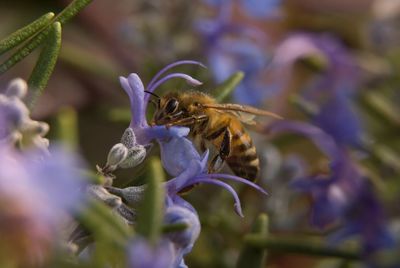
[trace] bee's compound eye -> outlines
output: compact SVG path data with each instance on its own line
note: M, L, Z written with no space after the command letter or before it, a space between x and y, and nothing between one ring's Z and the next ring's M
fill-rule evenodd
M168 114L174 113L178 108L179 104L178 100L174 99L176 98L170 98L172 99L168 100L165 106L165 112Z

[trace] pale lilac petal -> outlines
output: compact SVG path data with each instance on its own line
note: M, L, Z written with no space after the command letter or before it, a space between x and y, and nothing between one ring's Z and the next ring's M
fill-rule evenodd
M250 181L237 176L226 174L218 174L215 173L211 174L207 174L207 177L212 178L219 179L217 178L232 180L234 181L243 183L252 187L257 190L266 195L268 195L268 193L262 188L256 184Z
M234 206L235 211L240 217L244 217L243 212L242 214L241 204L240 200L235 190L229 185L225 183L214 179L210 179L206 177L198 177L193 180L189 186L193 184L202 183L214 184L222 187L229 191L232 195L235 201Z
M276 121L267 127L266 132L273 134L281 133L284 132L295 133L306 136L306 137L311 139L318 147L322 151L331 159L337 159L340 152L333 138L321 130L321 129L310 124L298 121L278 120L280 121Z
M166 66L162 69L154 76L150 82L147 87L150 88L153 86L153 85L162 74L176 66L187 64L199 65L200 66L204 68L208 68L205 65L200 62L192 60L180 60L182 61L177 61Z
M161 152L161 157L163 165L167 172L172 176L177 176L182 173L191 166L191 164L194 160L199 168L196 168L198 174L202 171L198 169L203 166L201 164L202 160L196 149L194 147L191 141L185 138L173 138L166 142L160 142Z
M173 245L169 241L163 240L153 246L148 241L140 237L136 237L130 244L128 250L128 261L129 267L140 268L150 268L148 267L157 268L173 268L174 256L173 249Z
M195 79L189 75L182 73L173 73L166 76L159 80L150 87L147 88L148 91L152 92L159 86L169 80L173 78L181 78L185 80L188 84L193 86L197 86L202 84L203 83ZM149 96L146 97L149 98Z
M121 85L130 98L131 111L132 115L130 127L134 128L136 126L143 126L147 125L145 118L145 106L143 101L144 99L144 87L142 82L137 74L133 73L128 76L128 78L120 77L120 81Z

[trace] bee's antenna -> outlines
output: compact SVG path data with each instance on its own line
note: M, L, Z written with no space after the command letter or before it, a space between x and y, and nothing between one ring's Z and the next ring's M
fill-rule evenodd
M149 100L151 104L152 103L156 108L159 107L159 102L153 101L155 100Z
M149 94L157 98L158 99L160 99L160 97L154 93L150 91L146 90L144 90L144 92Z

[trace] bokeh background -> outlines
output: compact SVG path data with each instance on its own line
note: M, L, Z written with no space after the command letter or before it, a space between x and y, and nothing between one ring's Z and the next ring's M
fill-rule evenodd
M360 201L367 214L361 224L369 225L377 216L394 242L380 244L379 238L372 236L372 244L377 244L379 254L395 257L400 237L400 108L400 1L394 0L285 0L243 1L237 0L221 0L187 1L95 0L63 28L62 47L56 67L45 92L36 106L32 117L49 123L51 127L50 138L63 140L63 133L57 131L66 113L79 126L74 133L77 147L94 171L96 164L104 164L109 148L117 142L130 120L128 98L120 87L118 77L134 72L139 74L144 83L149 82L154 74L164 66L179 59L193 59L204 63L209 68L183 67L178 68L205 83L198 89L217 96L213 89L236 71L244 71L245 78L225 102L244 103L275 112L287 119L307 122L321 128L348 152L352 161L362 172L379 207L379 214L369 202ZM210 186L202 186L184 197L198 210L202 226L202 232L186 262L190 267L234 267L241 247L243 235L249 232L252 223L260 212L267 212L269 219L269 232L278 237L295 237L309 241L325 241L333 233L349 223L334 221L321 227L311 223L313 202L320 200L290 187L293 180L310 174L329 173L329 161L309 139L294 134L272 135L266 131L262 133L252 132L262 164L262 170L259 182L271 195L267 198L246 187L237 187L243 203L245 218L241 220L231 209L231 196ZM0 2L0 36L4 37L48 11L60 12L70 1L36 1ZM310 257L271 251L268 255L267 267L362 267L361 263L349 263L336 259ZM17 77L28 78L39 53L32 54L0 77L0 88L4 88L10 79ZM138 169L118 171L115 184L120 186L143 183L143 173L146 169L146 161ZM191 88L182 81L171 80L160 88L159 95L172 90L184 91ZM362 247L363 240L358 235L337 244ZM261 118L260 125L268 125L272 120ZM349 187L347 194L359 189ZM151 152L158 155L157 148Z

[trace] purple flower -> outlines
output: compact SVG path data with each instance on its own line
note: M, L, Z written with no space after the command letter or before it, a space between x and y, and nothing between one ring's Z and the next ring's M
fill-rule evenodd
M171 242L167 240L163 240L159 241L156 245L151 245L146 239L136 236L130 244L128 248L128 267L135 268L174 268L173 261L174 263L174 251L173 246Z
M285 88L287 81L294 80L296 70L292 68L296 62L309 58L319 59L321 71L315 74L309 85L296 85L296 89L303 86L304 90L298 94L317 108L313 118L314 123L335 139L338 143L356 146L360 146L360 137L362 129L361 124L355 112L351 106L351 96L353 96L360 82L360 70L357 65L355 59L345 47L336 39L332 36L325 34L321 34L295 33L286 38L278 47L273 58L271 65L271 70L277 80L276 84L280 84L280 88ZM286 95L291 93L282 91L278 94ZM286 90L291 90L291 86Z
M8 259L27 265L41 264L47 256L49 247L54 243L54 238L60 223L65 217L65 212L72 211L80 208L83 203L82 189L84 184L80 170L82 166L78 158L70 153L63 151L58 147L51 151L51 155L44 156L38 152L20 153L9 147L0 146L0 213L1 223L0 232L2 239L0 247L7 250Z
M120 77L120 81L121 85L129 97L130 101L132 117L131 118L131 122L129 127L133 130L138 144L147 145L152 139L162 139L174 136L184 136L188 134L188 129L175 127L168 129L164 126L149 126L146 119L146 110L150 97L149 93L146 96L144 86L141 80L137 74L133 73L126 78L124 77ZM183 78L191 85L197 86L202 84L202 83L188 75L181 73L175 73L169 74L159 80L160 76L173 67L184 64L195 64L203 66L201 63L194 61L178 61L167 66L155 75L151 82L149 84L146 89L148 92L152 92L160 85L173 78Z
M41 150L43 154L47 154L48 140L43 137L49 131L49 126L45 123L32 120L29 116L29 111L28 109L22 100L25 96L27 92L27 85L25 81L19 78L11 80L4 94L0 94L0 143L12 146L18 143L18 147L22 149L37 149Z
M121 84L130 97L131 104L132 118L128 134L133 137L122 139L121 143L128 148L134 144L146 144L156 138L161 148L161 158L164 169L174 178L164 183L166 191L164 223L168 224L186 223L190 226L185 230L167 235L160 246L151 247L145 242L136 242L134 253L130 254L131 263L141 255L145 256L141 262L133 264L139 267L158 267L159 262L153 259L158 252L163 256L169 246L165 243L170 242L173 246L173 267L186 267L182 256L190 252L200 232L200 223L196 212L193 207L179 196L180 192L201 183L215 184L224 187L233 195L235 202L235 211L243 217L238 195L232 187L219 179L231 180L247 184L266 194L262 188L246 180L236 176L224 174L207 174L208 150L201 156L190 141L184 137L188 133L188 128L172 128L168 129L163 126L149 127L144 115L150 96L145 96L144 88L137 74L132 74L126 79L121 77ZM167 66L156 75L149 84L147 91L152 92L161 84L172 77L181 77L193 84L199 84L198 81L184 74L174 73L157 80L163 73L176 65L185 63L200 64L192 61L182 61ZM108 187L110 192L119 196L128 204L134 207L140 198L144 188L135 186L122 189ZM119 145L113 147L109 155L109 162L118 165L128 153ZM169 259L164 266L169 267Z
M264 81L262 76L268 64L268 57L264 49L249 39L242 38L237 40L221 39L208 53L210 67L214 74L216 80L219 84L236 72L240 71L244 72L244 79L236 88L233 93L233 98L245 104L254 105L260 105L268 96L273 89L273 86L269 85Z
M350 100L340 92L335 92L328 101L322 104L318 112L313 117L313 122L327 133L333 137L338 144L344 144L357 147L360 146L360 140L362 133L362 129L360 121L351 106Z
M245 11L247 15L253 17L257 19L265 19L274 16L278 15L278 9L281 3L281 0L239 0L240 7ZM214 6L220 7L226 6L230 6L234 4L234 0L202 0L207 4Z
M170 200L167 203L167 207L165 212L164 221L165 224L177 224L182 223L188 226L185 230L181 231L177 231L170 233L166 236L173 244L175 252L175 256L174 267L178 267L181 268L186 267L183 257L187 254L191 252L192 248L200 233L201 228L199 219L197 213L191 205L187 202L182 199L176 198L174 201Z
M305 136L317 145L320 150L324 152L330 161L330 175L317 175L295 180L292 185L299 190L309 193L312 197L311 220L312 224L320 228L324 228L333 224L338 224L343 225L330 239L331 242L337 242L354 235L360 236L364 254L367 254L379 249L393 245L393 238L389 236L386 225L382 209L375 195L371 190L367 180L361 173L345 148L336 143L334 139L318 128L308 124L299 122L280 121L275 123L268 127L267 131L274 134L284 132L293 132Z
M136 166L142 162L146 156L146 147L149 147L154 139L167 139L173 137L180 137L188 135L189 129L184 127L174 127L168 128L165 126L149 126L146 117L146 109L150 98L150 94L160 85L173 78L180 78L184 79L191 85L197 86L203 83L186 74L180 73L174 73L168 74L161 78L160 77L173 67L185 64L194 64L204 67L201 63L195 61L185 60L178 61L166 66L153 77L146 89L138 75L134 72L127 77L120 77L120 84L128 95L130 100L131 116L131 121L129 126L125 131L121 139L121 142L116 144L111 148L107 158L107 162L105 166L99 170L107 174L118 168L127 168Z
M183 136L187 135L188 129L184 128L175 128L168 129L164 126L154 126L150 127L147 122L145 115L146 115L146 108L150 97L145 95L145 89L142 82L137 74L133 73L126 78L124 77L120 77L120 83L128 95L130 100L132 117L131 120L130 127L133 131L135 135L137 143L144 145L149 144L154 139L164 139L175 135L178 136ZM202 83L187 75L179 73L173 73L159 80L155 80L150 83L146 91L152 92L160 85L170 79L176 77L185 78L191 85L199 85ZM183 64L184 60L168 66L163 70L158 73L155 77L156 78L174 65Z
M392 248L396 245L394 239L387 227L386 219L381 205L370 185L364 184L357 194L357 202L352 203L347 212L345 224L340 230L329 237L329 241L332 243L336 243L353 236L358 236L361 240L362 248L362 252L365 257L369 258L371 254L380 250Z
M231 180L249 185L261 192L267 194L261 187L245 179L233 175L223 174L208 174L207 169L208 151L201 157L190 141L183 137L181 138L174 138L168 141L160 142L161 150L161 157L164 167L170 175L175 176L174 178L166 182L167 194L171 199L181 191L201 183L214 184L222 187L229 191L233 196L235 201L234 207L239 216L243 216L241 209L240 201L238 196L234 189L228 184L218 179Z
M267 40L263 32L253 27L248 27L232 21L231 12L232 8L230 4L224 4L220 6L216 19L202 19L196 23L196 27L202 36L204 42L205 52L211 69L217 82L221 83L237 71L243 71L245 75L243 80L237 87L234 92L234 98L242 103L253 105L260 105L272 90L273 92L273 86L268 85L264 80L264 72L269 62L269 58L266 50Z
M351 54L339 40L332 36L327 34L313 34L300 32L289 35L277 48L275 52L270 66L279 73L275 75L280 74L286 77L295 63L300 60L312 57L318 58L320 63L322 64L321 68L323 69L312 86L306 93L308 98L315 100L319 92L343 91L348 95L354 91L360 78L360 70L357 65L355 59Z

